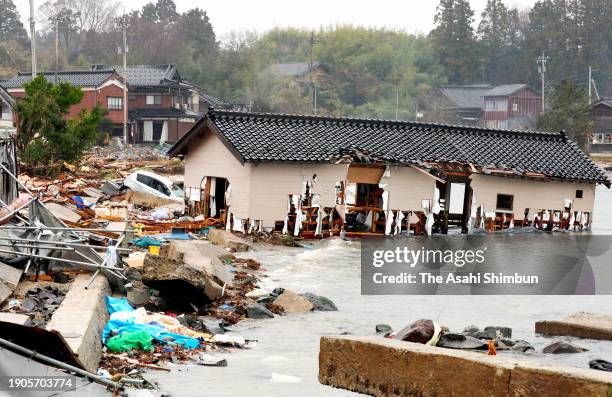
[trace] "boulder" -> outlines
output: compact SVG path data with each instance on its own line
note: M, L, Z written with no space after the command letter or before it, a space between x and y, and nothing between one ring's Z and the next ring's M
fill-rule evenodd
M390 325L386 324L378 324L375 326L375 330L377 334L381 335L386 336L390 335L393 331L392 327Z
M252 303L248 305L245 308L248 318L258 319L273 318L274 314L264 306L258 303Z
M394 339L411 342L419 343L424 344L428 342L433 336L435 332L435 329L433 321L428 319L420 319L409 325L405 327L397 333L394 337Z
M336 311L338 310L334 303L329 299L325 297L321 296L308 292L300 295L307 299L314 307L314 311Z
M314 305L309 301L305 298L291 291L285 289L283 293L278 296L273 302L273 305L279 307L286 313L299 313L311 311L314 309Z
M235 235L231 232L227 230L219 229L210 229L208 233L208 239L213 243L221 246L227 248L231 249L238 252L243 251L248 251L250 248L250 244L245 240Z
M518 340L512 345L511 350L514 351L525 353L527 352L531 352L535 351L534 347L529 343L526 341L522 340Z
M589 350L563 341L556 341L551 344L547 346L543 349L543 353L548 354L555 354L576 353L581 353Z
M463 334L475 337L480 331L479 327L478 327L474 325L469 325L463 329Z
M478 339L471 336L458 333L446 333L441 336L439 342L438 340L437 346L446 348L457 349L475 349L484 350L488 349L488 344Z
M508 327L492 326L488 326L484 328L484 333L487 337L487 339L493 339L499 337L507 338L511 338L512 336L512 329Z

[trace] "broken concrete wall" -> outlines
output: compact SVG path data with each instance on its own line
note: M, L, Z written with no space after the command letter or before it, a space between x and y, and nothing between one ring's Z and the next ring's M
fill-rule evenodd
M245 219L249 218L250 191L251 165L247 163L243 165L216 135L207 131L207 135L193 144L193 148L190 148L185 162L185 185L186 191L190 188L200 189L204 176L227 178L231 187L230 200L230 211L236 218Z
M310 192L319 195L319 204L323 207L331 207L335 206L336 194L335 186L338 181L344 181L346 177L348 164L287 164L267 163L255 165L252 169L251 178L250 218L256 220L262 220L265 227L273 226L275 221L284 220L287 215L288 198L289 194L302 194L304 183L313 180L313 176L317 175Z
M384 175L379 183L385 185L384 189L389 192L389 210L418 211L422 210L422 200L433 200L435 184L435 179L410 167L389 166L385 177Z
M514 196L513 207L515 218L522 219L525 208L536 209L563 210L565 199L572 199L574 211L593 212L595 193L595 184L569 182L551 181L550 182L485 175L472 175L471 186L474 192L474 204L484 205L485 211L495 211L497 201L497 194L508 194ZM576 198L576 190L583 190L583 198Z

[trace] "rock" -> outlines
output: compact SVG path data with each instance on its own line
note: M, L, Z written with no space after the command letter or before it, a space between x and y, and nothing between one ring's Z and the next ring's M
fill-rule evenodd
M400 330L394 337L394 339L410 342L425 344L433 337L435 330L434 324L432 320L426 319L420 319Z
M392 327L390 325L386 324L378 324L375 326L375 330L377 334L382 334L383 336L387 336L391 334L393 331Z
M441 336L439 342L438 340L437 346L446 348L457 349L482 349L480 350L488 349L488 345L484 342L477 338L459 333L446 333Z
M480 331L479 327L478 327L474 325L469 325L463 329L463 334L475 337Z
M535 351L535 350L531 344L526 341L522 340L518 340L512 345L511 350L525 353L531 351Z
M510 339L502 338L503 339L498 339L498 341L509 347L510 347L514 346L516 342Z
M114 149L124 149L124 143L121 137L112 137L109 141L109 146Z
M221 229L210 229L208 233L208 239L215 244L237 251L248 251L250 247L249 243L245 240L233 234L229 231Z
M508 327L490 326L486 326L483 331L486 336L486 339L492 339L500 337L507 338L511 338L512 336L512 329Z
M257 319L274 318L274 314L264 306L258 303L250 303L246 308L247 317Z
M220 320L212 317L200 316L197 320L196 326L194 328L196 329L212 335L220 334L224 334L225 330L220 322Z
M308 292L300 295L307 299L314 307L314 311L336 311L338 310L334 303L329 299L325 297L321 296Z
M589 350L563 341L556 341L551 344L547 346L543 349L543 353L548 354L555 354L576 353L581 353Z
M275 288L274 289L272 292L272 295L277 296L281 295L284 291L286 289L279 287Z
M313 304L303 297L293 292L288 290L283 290L285 291L281 294L273 301L273 305L280 307L286 313L296 313L307 312L313 310L314 308Z
M140 281L136 281L130 284L132 285L127 289L127 299L129 303L133 306L142 306L148 303L150 297L149 293L149 289Z

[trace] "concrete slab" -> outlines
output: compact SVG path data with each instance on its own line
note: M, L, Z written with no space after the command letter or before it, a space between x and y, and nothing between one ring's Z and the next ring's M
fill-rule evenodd
M235 235L231 232L227 230L219 229L211 229L208 233L208 239L215 244L234 250L238 252L244 251L248 251L251 247L249 243L245 240Z
M612 315L600 315L583 312L577 312L561 320L538 321L535 325L535 332L539 334L553 336L571 336L589 339L608 340L612 340Z
M21 270L12 267L3 263L0 263L0 304L4 302L13 292L17 286L19 282L22 272Z
M31 320L29 316L27 315L15 313L4 312L0 312L0 322L4 322L16 324L20 325L29 326L31 325Z
M475 352L447 349L375 337L338 336L340 337L321 337L319 359L319 379L320 383L374 396L559 396L608 396L608 391L612 386L612 373L578 368L540 365L511 357L493 356Z
M45 207L56 217L62 220L73 222L77 222L81 219L80 215L68 208L57 203L49 202L51 203L45 203Z
M102 343L101 339L102 331L108 319L108 314L104 302L104 296L110 293L109 285L106 277L99 275L88 289L84 289L92 275L88 274L80 274L75 279L59 308L54 313L46 328L60 333L64 338L73 352L88 370L95 372L99 364L102 353Z

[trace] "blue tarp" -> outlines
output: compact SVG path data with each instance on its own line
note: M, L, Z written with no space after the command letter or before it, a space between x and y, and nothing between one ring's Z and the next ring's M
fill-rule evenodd
M199 346L200 341L196 338L194 338L183 335L167 332L161 324L156 323L136 324L132 318L125 321L121 320L109 320L104 328L102 335L102 340L105 344L109 337L125 332L144 331L150 334L152 338L161 343L177 344L188 349L193 349ZM106 296L105 301L109 314L124 311L134 311L125 298L117 298Z

